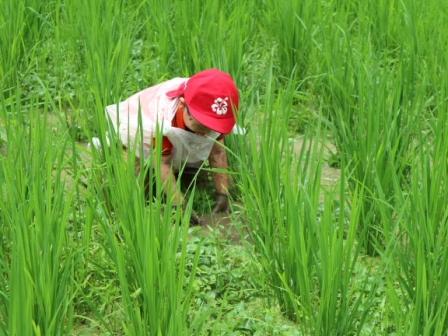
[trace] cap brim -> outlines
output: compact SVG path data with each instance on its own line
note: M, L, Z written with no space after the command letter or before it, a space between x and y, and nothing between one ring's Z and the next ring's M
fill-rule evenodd
M192 116L200 123L206 127L214 131L218 132L222 134L229 134L234 126L235 124L235 119L232 113L228 115L230 116L223 118L218 118L211 116L202 114L195 111L189 107L189 110Z

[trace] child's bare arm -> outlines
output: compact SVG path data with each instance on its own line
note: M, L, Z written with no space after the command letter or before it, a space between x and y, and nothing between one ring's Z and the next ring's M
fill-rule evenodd
M212 210L214 214L221 212L228 211L229 207L228 196L228 175L224 172L212 172L212 178L216 191L216 204ZM212 149L209 156L209 161L210 167L222 170L228 170L228 165L227 156L224 145L224 141L225 140L221 139L213 145Z
M213 146L209 156L209 163L211 168L216 168L222 170L227 170L228 166L226 151L225 151L223 138L213 145ZM212 172L212 177L215 188L217 193L227 194L228 190L228 176L226 173L218 172Z

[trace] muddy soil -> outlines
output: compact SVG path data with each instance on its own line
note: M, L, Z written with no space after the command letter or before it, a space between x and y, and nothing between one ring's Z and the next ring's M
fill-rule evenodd
M336 184L340 177L340 170L330 167L325 161L329 159L332 155L336 154L336 150L335 146L331 143L327 141L326 143L318 142L316 149L318 153L324 145L323 151L324 163L322 167L321 182L321 186L332 186ZM300 154L305 144L303 139L296 139L294 142L294 151L296 155ZM305 149L308 150L314 148L314 144L308 142Z
M236 225L229 216L228 214L220 214L214 215L210 214L206 214L201 217L201 226L203 231L203 235L207 237L212 237L216 235L223 239L228 240L230 244L238 244L241 240L240 234L238 231L246 232L240 228L240 230L237 229L235 225Z

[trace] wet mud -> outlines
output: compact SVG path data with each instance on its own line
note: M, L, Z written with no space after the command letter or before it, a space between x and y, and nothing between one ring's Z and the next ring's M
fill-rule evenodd
M232 244L236 244L240 242L241 238L240 233L244 235L245 229L236 227L237 223L233 222L231 217L227 214L220 214L214 215L210 214L206 214L201 217L201 226L204 236L208 237L212 237L218 235L221 239L228 240L228 242Z

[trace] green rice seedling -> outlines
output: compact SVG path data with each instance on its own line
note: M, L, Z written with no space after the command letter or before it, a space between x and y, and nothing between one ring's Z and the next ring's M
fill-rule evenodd
M368 241L366 247L369 254L374 253L374 244L378 247L384 247L384 241L388 240L394 227L393 223L394 207L400 206L399 201L396 197L406 180L410 169L410 155L413 144L413 136L423 107L422 103L424 93L423 84L418 91L414 91L406 86L407 76L413 77L407 72L411 69L405 63L400 66L398 76L390 80L388 77L379 80L384 84L378 95L361 91L360 95L362 99L367 99L366 110L360 109L358 116L358 139L351 142L354 146L351 150L351 156L354 160L356 178L360 180L367 187L372 198L365 203L364 225L372 225L371 229L367 229ZM414 100L409 100L412 91ZM395 91L390 91L389 87L393 87ZM405 105L404 101L410 102ZM363 230L364 226L359 229Z
M40 110L33 104L26 108L18 100L7 109L3 103L0 112L5 124L7 137L5 157L1 161L2 178L1 185L0 210L2 239L7 237L11 243L7 248L2 244L1 278L3 285L0 297L2 315L1 320L2 329L8 335L59 335L69 333L71 328L72 314L70 307L75 291L72 285L73 272L72 261L77 251L66 246L70 239L66 229L74 194L74 188L67 185L63 172L66 163L67 137L65 133L54 135L48 128L48 109Z
M243 3L222 1L205 3L200 1L177 1L173 2L161 2L156 5L148 2L142 5L139 9L145 17L149 18L145 23L145 28L140 31L142 36L151 49L147 51L156 59L159 67L164 70L174 74L178 76L188 76L206 68L217 67L232 74L237 82L241 70L244 50L249 48L248 43L255 36L251 18L248 13L253 13L254 3ZM161 70L155 69L156 74Z
M427 72L428 68L440 69L439 61L441 53L435 48L428 49L422 48L435 32L437 37L443 35L443 23L433 17L436 1L418 5L410 0L398 3L386 4L379 2L359 6L345 17L349 19L355 17L357 21L352 23L341 16L341 24L335 20L333 32L322 29L327 64L323 67L329 75L330 82L325 81L324 98L328 105L328 115L335 123L333 131L337 145L342 155L347 155L346 161L353 165L354 173L351 188L359 182L367 188L363 219L360 228L370 239L365 241L367 251L374 254L376 249L385 246L390 237L394 214L400 206L398 196L410 170L410 155L419 118L426 113L426 99L437 92L437 81L430 80ZM425 21L438 22L426 25ZM373 11L371 6L379 7Z
M177 7L175 3L167 1L162 1L155 3L146 1L138 5L135 12L136 19L141 21L141 28L137 37L142 41L142 48L143 52L141 58L146 66L145 72L141 76L148 76L148 83L154 83L165 77L169 73L176 73L181 65L174 62L174 53L184 53L188 55L190 51L180 50L175 50L173 46L175 35L173 35L173 27L177 24L173 17L175 8ZM183 75L178 72L178 76Z
M394 209L398 200L395 195L401 187L410 168L409 163L414 131L419 119L425 84L417 86L417 79L413 69L414 61L403 51L396 66L386 67L383 60L377 55L368 42L361 44L361 53L356 56L351 49L354 37L350 31L342 30L330 36L327 50L329 81L325 80L325 99L328 109L326 113L331 121L330 127L340 154L346 156L346 161L353 170L352 178L348 182L353 191L359 183L366 189L362 217L358 230L369 239L364 239L366 251L370 254L375 254L378 248L383 248L392 234ZM341 53L346 56L345 60L339 56ZM345 41L341 48L340 40Z
M419 127L418 146L413 155L413 167L408 188L405 195L406 202L399 222L401 235L397 237L397 246L391 246L392 255L395 259L391 272L390 283L398 282L398 286L390 286L390 299L393 304L391 311L394 318L397 334L444 335L448 330L447 307L448 291L447 278L448 270L446 241L448 233L448 217L447 206L448 192L446 179L448 150L448 144L445 133L447 122L446 110L447 106L445 93L447 85L446 78L440 78L441 88L440 95L434 97L436 107L434 117L428 120L431 127L431 132L427 133L424 127ZM400 306L400 301L406 303Z
M109 136L111 146L107 146L103 135L104 146L100 152L92 151L92 162L98 162L101 166L101 178L93 176L90 180L93 184L87 196L89 202L88 207L106 239L104 248L113 265L117 274L123 308L122 317L116 317L122 319L121 330L126 335L143 335L152 334L177 335L187 333L190 322L196 330L200 330L195 321L187 321L193 290L195 271L199 256L200 243L194 254L194 262L186 264L186 242L189 234L188 227L193 198L192 196L184 213L180 205L174 206L170 195L165 196L165 203L162 196L164 187L160 182L160 165L152 166L152 158L161 161L161 148L157 147L144 167L141 159L141 171L149 174L154 179L156 187L155 195L150 189L149 199L145 201L144 174L140 174L137 179L134 174L135 148L127 151L127 162L123 159L121 146L114 146L118 142L112 131ZM105 115L101 114L96 118L101 124L97 129L107 129ZM109 329L108 325L102 320L103 327ZM185 276L189 274L187 283ZM161 140L161 134L156 138ZM100 321L102 317L97 314ZM144 153L139 153L142 158Z
M24 76L28 71L31 64L36 57L35 50L35 45L39 39L42 21L38 14L45 5L43 1L30 0L24 1L15 1L5 0L0 3L0 92L4 92L8 95L14 93L14 89L18 82L17 77L18 74Z
M79 1L66 4L66 15L75 35L73 42L77 42L81 56L87 69L85 82L80 88L85 95L90 96L94 95L94 99L99 100L101 106L105 106L107 102L113 101L119 98L123 89L121 85L126 70L129 65L133 42L138 26L127 24L132 18L126 10L126 1L104 2Z
M11 247L10 242L12 237L8 226L2 224L0 227L1 236L0 245L0 297L0 330L2 334L6 334L7 327L4 319L7 315L8 298L9 298L7 290L8 286L8 273L9 275L8 259L11 252ZM3 166L6 159L5 150L7 138L6 127L4 124L4 114L1 112L2 127L1 125L2 139L0 145L0 167L2 168ZM0 197L3 199L6 195L3 181L5 181L4 169L0 169ZM0 111L5 111L6 109L4 99L1 99ZM4 223L3 217L5 214L0 210L0 223Z
M380 278L384 276L383 271L372 268L368 265L360 265L359 261L362 249L362 241L356 241L357 225L361 216L364 188L358 188L346 196L345 180L342 174L337 193L329 192L324 195L323 212L318 218L318 226L316 235L318 247L314 265L317 279L316 285L319 296L319 301L315 303L314 310L312 317L313 329L317 335L334 335L363 334L368 322L368 318L374 311L375 294ZM351 204L348 211L347 204ZM343 162L342 171L345 167ZM334 200L337 194L337 201Z
M294 73L296 78L302 79L308 76L310 57L314 44L315 25L316 17L321 17L321 7L318 2L304 1L300 2L280 1L266 1L265 4L260 6L264 13L263 19L264 23L262 28L272 41L278 50L278 58L281 74L284 78L289 78L291 73Z
M244 14L244 7L234 2L229 2L221 1L205 5L200 1L195 1L188 3L183 2L174 10L174 21L179 24L174 25L173 36L173 47L176 52L177 59L177 63L182 65L181 71L188 74L197 72L205 68L216 67L220 67L223 71L227 71L234 75L238 73L242 60L242 51L244 47L245 37L251 32L244 29L237 30L240 26L245 28L245 21L247 17ZM192 26L192 28L187 34L184 33L185 39L178 39L185 27ZM186 55L182 52L186 50L190 50ZM229 68L231 66L236 68Z
M351 8L349 11L351 15L348 19L348 23L353 22L358 19L359 31L356 33L360 36L368 36L373 48L380 52L384 52L385 56L391 57L393 53L400 49L402 25L403 24L402 7L406 1L394 1L390 2L381 0L362 4L358 6L353 2L346 2L351 4Z
M328 193L323 204L319 203L321 192L320 186L322 159L322 149L317 150L317 142L311 141L311 132L306 135L305 144L300 153L294 154L286 131L293 93L293 86L275 96L271 93L273 89L272 73L267 73L267 90L268 95L263 118L259 123L258 134L251 132L244 138L239 136L240 166L239 184L241 197L246 213L245 220L251 229L251 239L254 243L258 259L269 280L269 285L274 290L276 301L285 316L297 322L301 331L305 334L315 333L321 335L335 334L346 335L361 329L369 311L368 304L361 309L362 297L367 290L364 285L356 286L352 277L360 250L355 240L357 224L360 214L363 189L357 189L353 196L350 223L347 229L345 205L345 187L343 181L338 194L340 205L337 210L336 193ZM317 139L321 133L315 130Z

